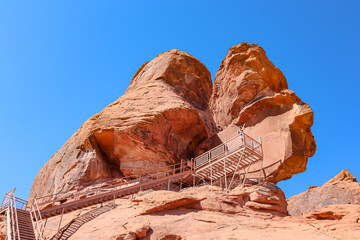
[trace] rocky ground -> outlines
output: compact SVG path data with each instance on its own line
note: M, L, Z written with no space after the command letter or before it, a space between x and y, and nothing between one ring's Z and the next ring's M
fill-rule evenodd
M179 192L162 190L141 192L136 196L122 199L116 199L114 208L114 202L90 207L64 214L61 224L62 234L70 239L111 239L116 240L157 239L186 239L190 240L215 239L352 239L360 239L360 204L358 204L360 189L353 186L356 182L356 178L344 169L336 176L325 184L326 188L321 189L323 198L312 201L302 202L315 188L286 200L283 192L275 184L265 181L258 183L249 181L243 189L239 186L227 193L223 189L206 185L195 187L185 188ZM57 233L59 228L60 216L56 216L48 219L45 230L45 235L50 238ZM0 239L5 239L6 233L6 224L4 216L0 217ZM343 204L343 192L347 193L347 200L354 199L349 203ZM301 214L296 214L304 209L312 209ZM332 203L325 206L319 204L320 200L324 203ZM343 191L337 191L340 184ZM289 213L295 213L292 217ZM326 200L331 198L331 202Z
M286 208L287 204L282 191L272 184L265 184L261 186L249 186L242 189L237 188L226 194L218 188L206 186L185 189L180 192L154 191L132 199L121 199L116 201L116 208L99 216L95 219L83 224L69 239L112 239L116 240L127 239L186 239L190 240L211 239L360 239L360 205L349 204L345 205L334 205L319 209L304 217L288 216ZM47 224L46 235L51 237L56 233L59 220L59 216L50 219ZM63 225L75 217L100 206L94 207L67 214L63 217Z
M315 186L310 186L309 190L299 194L292 197L288 200L288 209L289 213L293 216L304 216L308 214L313 210L323 208L330 205L339 204L360 204L360 183L356 179L347 169L343 170L337 175L319 187Z

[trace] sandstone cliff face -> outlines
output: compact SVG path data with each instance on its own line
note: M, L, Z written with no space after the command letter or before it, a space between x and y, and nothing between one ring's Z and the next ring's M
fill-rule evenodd
M91 184L123 176L140 173L162 166L179 162L187 157L191 157L197 145L216 132L215 126L208 105L212 90L212 84L209 72L203 64L195 58L188 54L177 50L172 50L158 56L150 62L144 64L134 76L125 94L108 106L104 110L87 120L80 128L42 168L34 181L29 199L54 193L83 188Z
M286 79L282 72L272 64L272 62L267 58L264 50L256 44L242 43L230 48L227 55L221 64L215 76L213 93L210 104L213 112L215 121L220 129L224 129L232 123L238 123L237 119L240 117L240 111L248 104L256 99L271 95L275 92L279 92L288 87Z
M346 169L341 171L338 175L328 181L320 187L313 186L307 191L294 196L288 199L288 209L290 214L294 216L302 216L310 214L310 217L321 219L328 219L332 218L336 220L336 216L332 216L335 209L341 210L345 207L334 207L324 208L331 205L347 204L360 206L360 183L357 182L355 177Z
M305 171L307 159L315 153L316 145L310 129L313 122L313 113L308 104L304 103L291 90L287 89L287 81L279 69L275 67L267 57L263 49L255 44L242 43L230 48L217 73L212 87L210 73L201 62L189 54L176 50L171 50L158 56L151 61L143 64L134 76L125 94L103 110L86 121L80 128L42 168L33 183L29 199L55 193L62 193L72 190L77 191L92 185L105 182L110 183L120 177L151 171L178 162L183 159L192 157L217 145L237 133L238 126L246 125L245 132L253 138L261 137L263 143L265 172L269 181L276 182L290 178L294 174ZM250 169L257 177L260 167L259 163Z
M309 105L301 101L295 93L288 89L287 81L281 71L272 64L261 47L254 44L243 43L231 47L215 76L213 92L210 102L210 106L217 126L224 131L198 147L198 153L202 152L218 144L219 140L223 141L237 134L238 126L245 126L245 133L254 138L262 137L264 157L263 166L267 167L267 179L273 182L289 179L292 175L305 171L308 158L314 155L316 148L315 140L311 132L311 127L313 123L313 113ZM255 172L260 169L260 164L252 166L251 171Z

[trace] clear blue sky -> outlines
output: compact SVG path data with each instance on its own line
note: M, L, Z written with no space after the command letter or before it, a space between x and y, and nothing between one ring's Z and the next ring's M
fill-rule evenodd
M214 76L229 47L244 41L261 45L270 59L286 76L290 87L304 101L309 103L315 113L315 122L312 129L318 146L315 156L309 159L307 171L279 184L288 197L306 190L311 185L320 185L345 168L349 169L356 177L360 178L359 159L359 113L360 27L359 1L167 1L21 1L0 1L0 169L0 195L17 186L17 196L27 198L33 180L44 163L63 145L85 120L101 110L124 93L133 75L144 62L152 59L161 52L176 48L190 53L204 63Z

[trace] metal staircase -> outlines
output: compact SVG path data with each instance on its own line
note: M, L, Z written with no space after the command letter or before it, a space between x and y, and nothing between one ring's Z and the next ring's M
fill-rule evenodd
M224 182L224 186L226 191L231 188L235 174L241 175L239 171L243 169L245 173L244 176L245 179L250 166L257 162L262 161L263 157L261 139L253 139L240 130L238 135L195 158L192 163L192 167L195 173L196 174L210 181L212 186L214 182ZM228 177L232 177L229 180Z
M83 224L92 220L98 216L115 208L117 206L114 204L110 204L108 205L99 207L86 213L81 215L70 221L70 222L60 229L58 231L51 239L52 240L65 240L72 236Z
M180 183L181 188L183 183L190 185L195 185L199 182L208 183L212 186L214 182L224 180L224 186L226 191L231 188L235 174L240 174L240 170L244 169L244 180L251 165L263 159L262 146L260 138L255 140L243 133L243 131L239 131L237 136L193 159L160 169L155 172L148 172L140 175L119 179L119 183L82 192L74 193L69 197L64 198L64 193L54 194L38 198L32 198L31 205L27 206L27 210L16 210L16 199L14 195L14 189L5 195L0 213L6 209L8 217L8 239L34 239L38 240L47 239L44 235L45 226L48 218L57 215L61 215L59 226L61 225L62 215L68 212L113 200L143 191L163 187L167 185L170 190L170 184L176 183ZM20 199L23 206L21 209L28 203ZM57 234L54 239L59 239ZM227 178L231 178L229 184Z
M26 205L26 201L22 199L15 197L15 189L13 189L7 193L6 193L0 208L0 214L5 214L7 217L7 240L36 240L35 236L32 219L31 219L29 211L23 209Z
M16 209L17 213L18 222L19 230L20 237L14 239L29 240L35 240L35 235L29 211L24 210L20 209Z
M45 208L41 208L49 204L49 202L39 202L39 199L35 199L38 203L40 209L40 215L42 219L58 215L69 212L86 207L109 201L143 191L160 187L168 185L172 183L178 182L192 174L194 172L191 170L181 171L181 172L153 179L149 176L140 179L136 179L135 183L125 183L121 185L111 187L99 190L95 190L84 193L87 195L93 195L88 197L82 198L81 196L77 196L73 201L59 205L50 206ZM57 202L54 200L51 202Z

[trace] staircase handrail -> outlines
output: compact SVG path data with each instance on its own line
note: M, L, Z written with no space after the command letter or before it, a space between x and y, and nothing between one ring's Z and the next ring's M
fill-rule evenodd
M233 150L237 149L243 146L245 146L249 148L253 151L261 156L263 156L261 138L254 139L242 132L219 145L211 149L192 159L193 163L193 168L196 169L206 164L211 162L228 153L229 151L229 143L230 143L238 139L239 140L237 144L238 145L232 146ZM219 150L220 150L220 153L216 154L211 154ZM200 159L200 163L197 164L197 160L199 162Z
M8 215L8 219L12 223L8 224L8 232L9 230L8 235L11 240L16 238L20 239L20 234L18 220L16 203L18 199L26 202L25 200L18 198L15 197L15 188L5 194L5 195L0 208L0 212L6 210Z
M161 177L169 176L179 172L183 172L187 168L185 162L175 164L161 168L157 168L157 171L151 173L149 172L141 174L128 176L129 177L120 178L122 182L110 185L111 186L105 186L96 188L81 192L76 192L71 194L71 198L67 197L66 198L62 196L56 197L62 193L53 194L37 198L36 198L39 209L49 204L54 205L55 203L66 199L67 201L70 199L75 200L79 199L83 197L95 196L100 194L109 192L117 190L123 187L128 186L132 184L136 185L144 182L150 180L157 179ZM166 171L158 171L161 169L166 169ZM47 199L44 201L45 197ZM64 193L61 194L64 195Z
M18 239L20 239L20 235L19 226L17 212L16 202L16 198L14 194L12 196L13 205L13 209L15 213L14 218L15 218L16 232L17 230Z
M41 215L36 198L34 198L30 207L30 215L34 231L36 240L42 240L47 238L44 235L45 225L46 224L42 223L42 219Z

